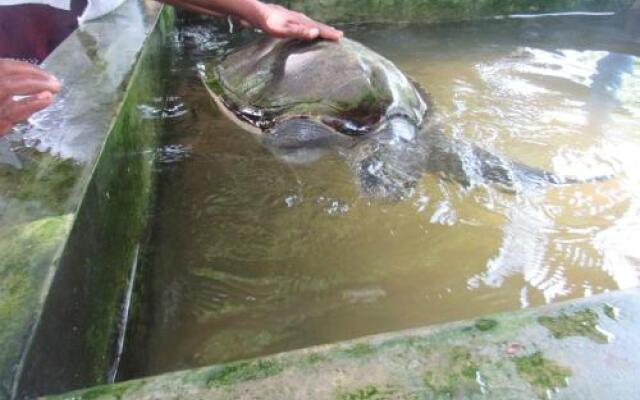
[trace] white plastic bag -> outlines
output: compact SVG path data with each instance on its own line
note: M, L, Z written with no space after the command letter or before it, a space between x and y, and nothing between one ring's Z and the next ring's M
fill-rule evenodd
M126 0L88 0L88 4L84 12L78 19L79 24L82 24L88 21L99 18L111 12L120 6Z

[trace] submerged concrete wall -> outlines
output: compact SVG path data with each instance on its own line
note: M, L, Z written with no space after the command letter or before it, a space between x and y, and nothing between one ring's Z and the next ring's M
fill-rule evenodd
M636 289L525 311L480 318L475 320L371 337L343 343L322 346L251 360L231 363L89 389L60 396L54 399L315 399L357 400L372 399L547 399L637 399L637 379L640 375L640 290Z
M588 12L621 11L625 10L633 4L635 0L470 0L328 0L280 0L275 2L296 10L301 11L317 19L334 23L369 22L430 22L457 21L513 14L587 11Z
M171 12L165 12L158 25L161 7L153 1L129 0L111 15L83 26L68 38L42 65L62 81L63 89L52 107L35 117L8 140L0 141L0 324L0 398L31 396L109 382L118 358L118 345L123 333L126 308L138 247L144 233L150 200L156 129L154 121L145 119L137 107L162 94L161 82L157 79L163 42L171 28Z

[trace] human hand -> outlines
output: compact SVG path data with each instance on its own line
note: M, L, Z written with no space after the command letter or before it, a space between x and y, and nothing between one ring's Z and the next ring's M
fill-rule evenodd
M7 135L16 123L26 120L34 113L47 107L52 103L54 95L60 90L60 84L57 79L37 66L24 62L7 59L0 59L0 137ZM16 101L15 96L25 96Z
M301 13L289 10L281 6L272 4L266 4L264 2L260 8L260 18L254 24L266 33L274 37L289 38L297 38L309 40L318 38L330 40L338 40L344 35L341 31L324 24L315 21Z

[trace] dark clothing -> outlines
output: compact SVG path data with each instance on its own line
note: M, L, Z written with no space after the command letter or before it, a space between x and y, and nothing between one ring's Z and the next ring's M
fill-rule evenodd
M47 5L31 4L4 6L0 6L0 58L11 58L40 63L71 33L78 27L77 17L81 15L87 4L87 0L72 0L70 11L58 9Z

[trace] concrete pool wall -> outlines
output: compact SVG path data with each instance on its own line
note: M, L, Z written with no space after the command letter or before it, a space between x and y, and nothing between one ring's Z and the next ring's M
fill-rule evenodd
M113 382L123 344L128 314L135 311L136 268L153 194L153 168L158 120L146 116L141 106L152 105L163 93L160 70L174 23L173 11L149 0L129 0L115 13L78 30L46 60L44 67L61 78L65 87L55 105L9 139L0 141L0 323L0 398L32 397ZM494 379L495 396L520 399L546 395L546 390L557 391L561 398L595 398L615 379L619 398L632 398L633 377L639 375L640 342L631 334L637 327L638 291L628 291L536 310L365 339L263 358L255 361L218 366L74 393L63 398L155 398L168 397L211 398L276 398L280 392L292 398L395 398L447 398L461 393L469 397L485 395L482 379ZM578 11L609 12L626 10L634 0L600 1L589 0L531 1L342 0L292 1L279 2L329 22L382 21L411 22L464 20L516 13ZM611 343L600 343L600 324L616 337ZM503 365L494 372L485 372L484 362ZM430 371L429 363L443 365L447 371ZM433 349L416 355L415 336L420 349ZM566 324L580 335L565 334ZM398 365L407 363L408 371L399 373ZM474 349L465 348L463 342L474 342ZM504 358L491 355L505 350ZM606 354L589 356L607 348ZM344 352L357 356L341 358Z
M112 378L122 337L138 246L144 233L151 192L156 129L154 120L146 120L137 107L162 94L161 82L156 79L163 44L172 25L169 8L160 16L161 7L153 2L130 0L110 16L87 24L66 40L44 63L44 68L53 73L63 82L64 89L52 108L33 118L31 125L1 144L5 147L0 166L2 187L0 215L0 277L0 398L31 395L108 382ZM21 135L32 147L22 147Z
M244 361L229 363L104 386L53 397L59 399L310 399L362 400L369 399L547 399L637 399L637 378L640 374L640 337L635 333L640 327L640 291L636 289L529 310L368 337L346 342L315 347Z

